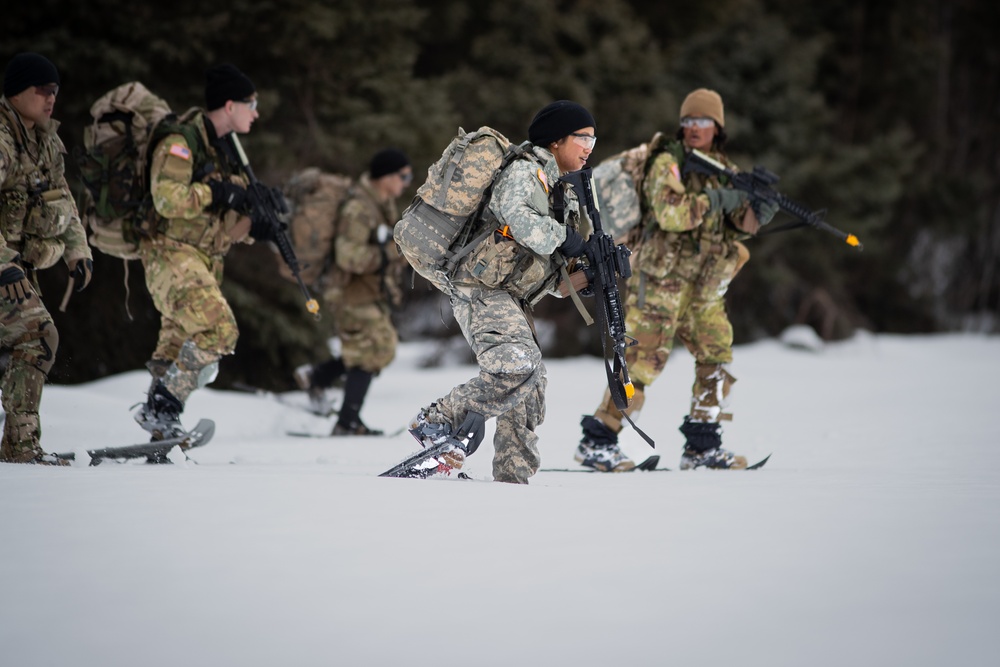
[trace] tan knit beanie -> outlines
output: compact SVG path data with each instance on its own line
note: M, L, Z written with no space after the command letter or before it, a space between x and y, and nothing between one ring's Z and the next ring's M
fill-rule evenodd
M704 88L700 88L690 93L685 99L681 106L680 117L699 116L711 118L717 122L720 127L724 127L724 109L721 97L717 92Z

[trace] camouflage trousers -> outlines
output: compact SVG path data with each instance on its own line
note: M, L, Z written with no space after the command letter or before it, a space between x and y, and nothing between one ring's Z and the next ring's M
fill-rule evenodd
M391 310L386 302L375 302L366 304L350 305L327 304L334 317L337 335L341 342L341 355L346 368L357 368L370 373L377 373L388 366L394 358L398 342L398 336L391 319Z
M161 315L161 327L152 360L170 362L176 361L185 342L190 341L201 352L200 357L218 359L233 352L238 338L237 322L221 291L223 261L221 257L209 257L192 246L167 239L160 239L144 247L142 259L147 287L155 307Z
M676 338L680 340L695 358L695 379L692 389L690 416L693 421L714 422L732 418L722 410L727 404L730 387L735 380L726 367L732 360L733 330L725 309L724 294L739 262L735 252L731 257L714 257L706 261L686 265L682 262L662 279L645 275L632 279L645 281L640 289L632 285L627 301L626 330L638 343L626 350L626 361L637 390L633 403L626 412L634 419L645 401L644 390L662 373ZM621 431L621 415L607 393L594 415L615 432Z
M52 318L39 297L33 291L21 305L0 299L0 348L10 353L9 361L0 381L3 407L6 413L2 443L0 447L0 461L13 462L28 462L41 454L39 410L43 387L46 377L54 362L59 340Z
M452 296L451 303L455 318L475 354L480 370L477 376L457 387L436 402L436 410L457 429L469 411L479 412L487 419L497 418L494 440L493 478L498 482L525 483L538 470L540 460L535 429L543 422L545 414L544 396L547 383L544 364L528 318L520 304L508 292L481 288L466 288Z

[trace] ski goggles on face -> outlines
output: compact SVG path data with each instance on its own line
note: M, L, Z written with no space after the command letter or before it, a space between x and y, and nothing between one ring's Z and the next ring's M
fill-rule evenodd
M59 84L50 84L43 86L34 86L34 93L43 97L50 97L48 96L57 97L59 90Z
M258 101L255 97L254 99L240 100L239 103L247 105L247 106L250 111L254 111L257 109Z
M684 128L690 128L707 129L711 127L716 123L712 118L702 118L686 117L681 120L680 125Z
M596 136L583 133L572 133L573 141L578 145L584 148L591 149L595 146L597 140Z

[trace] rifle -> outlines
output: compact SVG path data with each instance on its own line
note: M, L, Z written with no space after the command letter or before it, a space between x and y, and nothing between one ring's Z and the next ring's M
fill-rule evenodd
M287 234L287 225L280 217L290 212L283 196L259 182L256 177L236 133L231 131L226 137L241 166L249 181L247 192L251 215L264 219L273 230L273 238L284 261L290 269L298 284L306 301L306 310L318 320L320 319L318 301L312 297L301 276L299 263Z
M682 169L684 175L693 171L709 175L727 177L734 188L746 192L756 213L758 203L763 201L778 205L779 209L790 214L800 220L758 234L759 236L795 228L807 225L831 233L857 249L863 250L863 246L855 235L844 232L826 223L824 219L826 210L813 211L783 195L772 187L780 179L777 175L761 166L755 166L751 172L735 172L719 162L697 150L691 150L686 156Z
M654 441L637 426L625 412L634 393L635 389L630 379L625 358L625 350L638 342L626 334L625 313L618 285L618 278L628 279L631 275L629 257L632 251L623 244L616 245L612 236L604 231L601 221L599 207L594 190L592 168L587 168L563 175L560 180L570 184L575 190L593 225L593 232L585 244L587 259L593 272L594 292L599 304L597 308L598 319L604 331L602 337L602 347L609 389L615 406L632 427L651 447L655 447ZM610 337L612 344L613 366L608 359L607 341Z

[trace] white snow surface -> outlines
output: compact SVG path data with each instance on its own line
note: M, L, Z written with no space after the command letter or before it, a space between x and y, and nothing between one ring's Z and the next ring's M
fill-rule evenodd
M376 476L417 448L411 437L308 439L288 436L288 430L328 431L332 422L254 395L205 389L192 396L184 416L187 424L208 416L217 421L215 440L169 467L111 462L62 468L0 464L0 666L84 666L581 665L995 665L1000 599L1000 494L999 337L956 335L908 337L862 335L809 352L768 341L737 347L726 446L753 461L774 454L764 470L600 474L538 473L526 487L491 482L491 436L465 466L477 481L384 479ZM144 440L127 408L143 398L149 376L139 370L80 386L48 386L42 399L43 444L48 451L72 451ZM548 360L547 419L538 430L544 467L572 467L581 416L596 409L605 373L599 358ZM370 426L398 430L422 406L476 373L472 366L419 369L428 344L410 343L374 383L362 416ZM648 396L639 424L656 440L662 466L677 468L692 375L692 359L679 349ZM653 452L628 429L622 447L637 461Z

